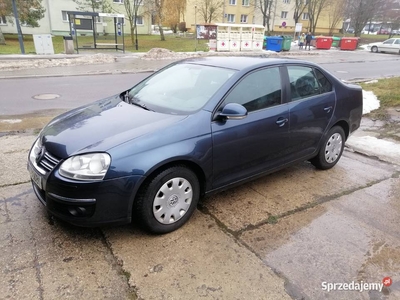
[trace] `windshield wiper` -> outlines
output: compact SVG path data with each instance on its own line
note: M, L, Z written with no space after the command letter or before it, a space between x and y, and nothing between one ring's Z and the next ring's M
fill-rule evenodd
M138 106L144 109L150 111L154 111L150 109L144 104L142 103L138 103L141 101L137 98L135 98L131 95L130 95L128 91L127 91L124 96L124 101L129 104L134 104L132 105Z

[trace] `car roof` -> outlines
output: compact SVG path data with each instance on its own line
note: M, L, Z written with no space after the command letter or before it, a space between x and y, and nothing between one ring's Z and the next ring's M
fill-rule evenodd
M187 63L203 65L225 68L238 70L238 71L260 67L264 66L289 63L300 63L315 66L314 64L309 62L295 59L287 58L278 58L262 57L240 56L210 56L212 57L191 58L180 61L180 63Z

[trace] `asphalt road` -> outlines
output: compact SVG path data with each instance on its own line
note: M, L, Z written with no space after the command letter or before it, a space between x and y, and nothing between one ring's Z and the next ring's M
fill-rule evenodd
M132 86L150 73L133 74L95 75L86 76L54 77L37 78L5 79L0 80L0 116L19 115L47 110L62 109L71 109L120 92ZM378 54L359 52L359 59L345 60L333 55L320 55L305 57L302 58L318 63L341 79L346 80L363 79L370 79L394 76L400 76L400 59L398 55ZM44 94L53 94L56 98L44 100L38 100L33 97ZM347 54L350 56L356 54L351 52Z
M371 61L349 62L320 63L322 66L334 74L341 79L346 80L354 80L361 79L359 80L396 76L400 76L400 60L398 56L394 56L392 60L382 61Z
M121 92L131 87L137 82L148 75L150 73L140 73L136 74L99 75L85 76L57 77L12 79L6 79L0 80L0 88L1 92L0 103L0 115L18 115L36 112L44 110L61 109L70 109L116 94ZM38 100L33 97L40 96L45 94L52 94L57 97L46 100Z

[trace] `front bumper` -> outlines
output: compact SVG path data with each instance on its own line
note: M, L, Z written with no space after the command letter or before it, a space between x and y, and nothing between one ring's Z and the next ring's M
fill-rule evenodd
M121 224L131 222L133 201L138 188L144 177L142 176L130 176L100 181L90 182L68 180L62 177L58 173L57 168L50 173L44 176L37 172L29 161L28 168L31 174L32 181L33 189L40 202L45 205L49 213L56 217L74 225L89 227L107 224ZM37 184L38 180L34 174L40 177L41 183L41 187Z

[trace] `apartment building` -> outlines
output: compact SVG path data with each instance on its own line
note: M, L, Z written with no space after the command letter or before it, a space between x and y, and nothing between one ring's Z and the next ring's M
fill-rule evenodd
M295 11L295 0L276 0L275 6L273 8L274 13L271 24L271 28L274 32L281 33L286 33L290 32L293 33L295 29L294 13ZM327 7L323 10L322 10L319 16L316 29L316 34L325 34L329 32L330 23L332 19L332 12L331 7ZM309 14L306 7L300 14L299 21L297 22L302 23L303 32L309 31L311 26L310 27ZM338 33L343 25L343 20L336 25L333 30L333 33ZM303 0L303 5L307 5L309 0Z
M248 24L252 24L263 25L263 16L259 7L259 0L222 0L221 5L218 9L215 17L212 22L217 23ZM271 17L269 21L270 29L277 34L293 33L295 29L295 22L293 18L295 9L295 0L272 0ZM205 0L188 0L187 4L186 15L186 24L187 28L193 31L195 23L200 24L204 23L203 13ZM332 17L330 8L326 8L321 13L319 17L317 26L316 33L327 33L329 30L329 24ZM299 23L302 23L303 32L310 29L309 19L309 15L306 8L300 15ZM342 26L343 22L339 22L333 31L338 33ZM309 0L304 0L303 5L306 5ZM216 4L218 1L214 1Z
M219 4L217 8L211 23L221 23L244 24L258 24L255 15L255 10L254 1L258 0L222 0ZM202 24L206 23L204 19L205 1L203 0L188 0L186 9L185 18L186 26L189 30L193 31L195 24ZM218 1L214 1L214 3L218 3Z
M78 5L72 0L43 0L42 3L46 10L44 18L39 21L40 27L34 28L22 24L22 30L24 34L42 34L65 35L69 34L70 26L67 11L76 11ZM263 21L263 17L257 5L259 0L220 0L213 3L219 3L211 23L253 24L262 25ZM295 0L273 0L274 4L272 8L270 23L270 29L277 34L293 33L295 28L295 21L293 20ZM186 10L181 21L186 23L187 30L194 31L195 24L205 24L204 18L205 0L187 0ZM138 34L150 34L152 30L151 14L145 13L145 9L141 7L136 21L138 26ZM96 31L99 33L114 33L114 18L99 17L96 21ZM319 18L316 33L326 33L329 31L330 9L325 9L321 14ZM7 18L0 16L0 25L3 33L18 33L14 22L8 22ZM108 0L113 13L118 13L126 15L123 0ZM310 27L308 14L305 9L301 14L299 22L303 23L303 31L307 31ZM126 19L117 21L121 23L124 22L124 33L130 34L129 23ZM339 23L333 32L338 32L342 27L342 22ZM86 32L79 31L80 35ZM305 3L309 0L304 0Z
M24 24L21 24L23 34L43 34L64 35L68 35L70 31L70 26L67 11L77 11L77 4L72 0L43 0L42 4L46 10L44 17L39 22L40 27L33 28ZM144 9L143 8L139 8L138 16L136 20L138 28L138 34L147 34L151 32L151 17L143 13ZM114 33L114 18L104 17L98 17L96 20L96 31L99 33ZM9 22L6 17L0 17L0 25L3 33L17 33L17 29L14 22ZM117 13L126 15L125 6L124 8L123 0L108 0L112 10L112 13ZM117 21L124 24L124 32L128 34L130 33L129 26L129 22L126 20L118 19ZM80 29L79 34L91 34L90 29L86 32Z

